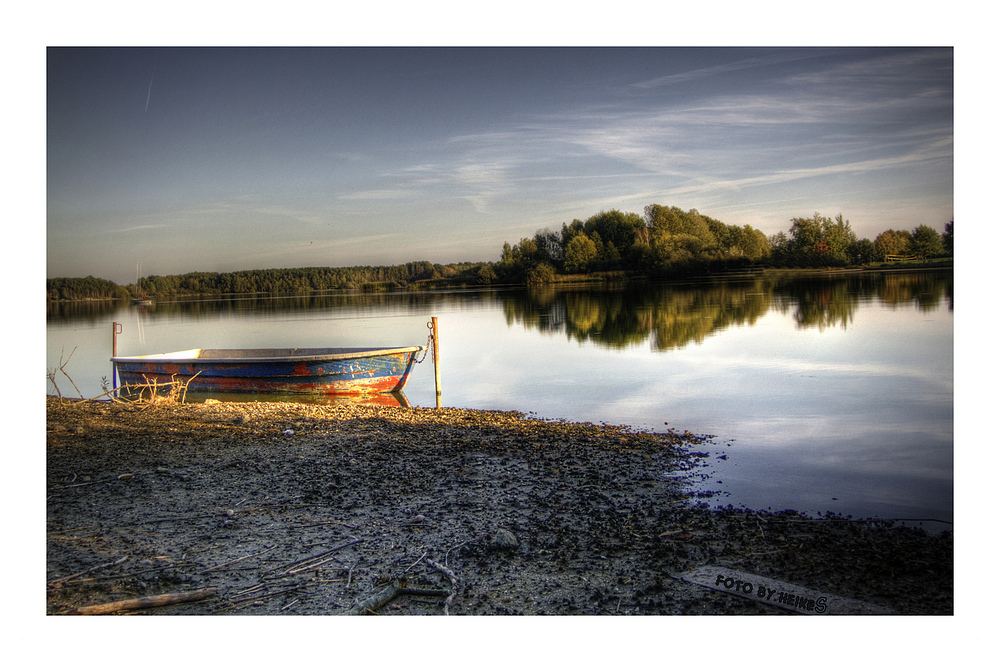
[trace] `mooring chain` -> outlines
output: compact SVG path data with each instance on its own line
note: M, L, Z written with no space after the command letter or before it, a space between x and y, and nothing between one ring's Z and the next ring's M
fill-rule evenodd
M426 358L431 348L433 340L433 321L427 321L427 328L429 329L429 333L427 343L423 357L414 363L418 364L422 363Z

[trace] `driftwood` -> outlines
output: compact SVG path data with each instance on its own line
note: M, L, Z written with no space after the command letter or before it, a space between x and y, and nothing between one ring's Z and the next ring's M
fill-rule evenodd
M409 595L424 596L445 597L449 595L447 591L432 589L422 589L403 586L401 582L387 587L383 590L342 613L342 615L362 615L375 613L380 608L400 595Z
M83 607L70 610L66 613L77 615L92 615L109 614L121 611L149 608L201 600L215 595L218 590L214 587L189 592L157 595L125 600Z

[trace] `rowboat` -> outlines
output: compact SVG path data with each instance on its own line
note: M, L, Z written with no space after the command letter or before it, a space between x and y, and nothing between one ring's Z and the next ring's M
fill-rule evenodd
M192 349L168 353L123 357L113 356L111 360L117 370L118 382L124 386L145 386L151 384L169 384L177 378L186 382L188 392L206 391L224 393L290 394L321 394L329 396L361 396L402 391L422 346L382 348L304 348L282 349Z

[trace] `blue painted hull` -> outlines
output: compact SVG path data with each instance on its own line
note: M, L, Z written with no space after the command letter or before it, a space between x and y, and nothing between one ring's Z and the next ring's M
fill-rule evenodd
M169 384L175 377L188 383L188 392L254 393L261 394L320 394L332 397L357 396L402 391L422 346L390 348L341 348L225 350L198 349L143 356L115 357L111 359L117 371L119 384L140 387L150 383Z

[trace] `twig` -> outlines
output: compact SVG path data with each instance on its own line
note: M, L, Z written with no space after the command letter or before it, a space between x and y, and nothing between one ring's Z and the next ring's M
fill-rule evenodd
M80 615L90 615L107 614L126 610L141 609L200 600L213 596L217 593L217 588L213 587L189 592L172 594L164 594L156 596L150 596L90 606L70 610L66 613Z
M114 394L118 391L126 387L125 384L112 389L107 390L95 397L84 400L84 402L89 402L97 400L107 395L111 395L113 401L115 398Z
M240 600L234 601L222 608L223 609L227 609L239 604L251 601L262 600L288 593L304 589L306 587L302 585L298 585L290 588L257 596L251 596Z
M53 490L61 490L95 485L120 480L116 477L107 479L94 481L88 481L61 486L56 486L48 489Z
M280 567L276 572L278 574L296 574L320 565L328 560L336 551L364 541L355 537L354 540L345 543L325 552L298 560Z
M128 556L124 556L119 560L107 563L101 564L74 574L49 581L47 585L51 587L56 585L62 582L74 579L82 575L108 567L112 567L124 563L128 558Z
M189 567L200 567L202 564L194 562L179 562L170 564L163 566L155 566L132 572L118 575L107 576L91 579L75 580L71 580L72 583L82 583L92 581L104 581L113 580L131 577L147 573Z
M259 555L271 550L275 549L278 545L273 545L273 546L260 551L255 553L244 556L213 566L204 570L206 572L216 570L223 567L239 561Z
M454 573L447 567L428 558L425 563L447 577L451 583L452 589L444 603L444 615L450 615L448 610L455 596L457 589L458 580Z
M64 369L75 352L76 348L75 346L69 357L67 357L65 362L61 362L59 367L60 371L64 374L73 386L77 391L81 399L83 399L83 396L76 384Z
M47 372L47 376L53 385L57 393L57 396L61 401L62 397L61 392L55 379L56 375L55 371L56 370L52 369Z
M139 523L139 525L146 525L158 523L181 521L218 517L221 515L217 514L196 515L179 517L156 519L158 520L152 520Z
M426 550L415 562L403 570L401 574L405 576L407 572L423 560L426 555Z
M326 520L324 521L305 524L293 525L288 528L309 528L327 525L340 525L352 528L357 528L358 525L336 520Z

